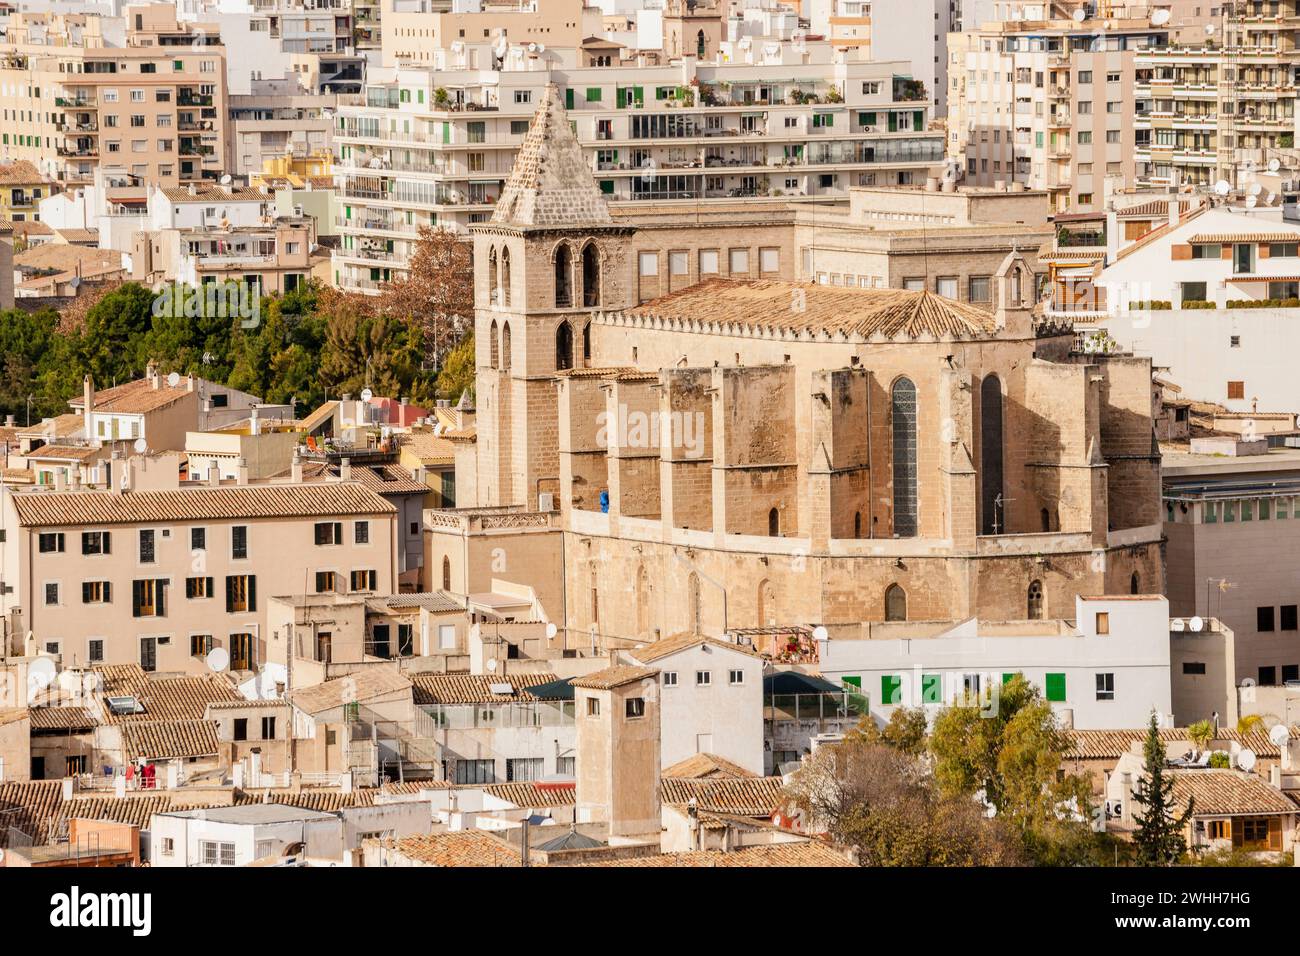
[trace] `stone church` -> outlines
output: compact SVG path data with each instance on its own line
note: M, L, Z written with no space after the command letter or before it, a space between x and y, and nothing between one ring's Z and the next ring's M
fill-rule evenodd
M1080 355L1071 329L1034 322L1034 275L1016 252L1001 263L991 310L918 291L858 289L760 279L711 279L635 305L631 226L613 219L576 142L555 88L545 94L492 221L472 227L476 275L477 437L458 482L462 504L560 512L565 607L547 610L571 630L641 640L692 630L705 633L824 624L830 629L881 620L1015 620L1070 616L1076 594L1161 592L1159 460L1153 437L1149 361L1127 355Z

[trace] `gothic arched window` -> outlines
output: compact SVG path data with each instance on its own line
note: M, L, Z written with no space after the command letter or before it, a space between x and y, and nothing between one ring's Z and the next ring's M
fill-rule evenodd
M917 470L917 394L915 385L908 378L901 378L894 383L891 398L891 409L893 448L893 532L895 537L915 537L918 533Z

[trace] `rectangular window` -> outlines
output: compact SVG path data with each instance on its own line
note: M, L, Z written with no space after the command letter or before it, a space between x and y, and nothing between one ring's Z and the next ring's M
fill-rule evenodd
M111 603L111 583L107 581L85 581L82 585L82 602L88 604Z
M478 760L457 760L455 767L455 783L460 784L490 784L495 782L495 761L491 759L480 759Z
M1096 633L1099 635L1107 635L1110 633L1109 622L1109 616L1108 612L1098 612L1096 615Z
M342 545L342 522L317 522L315 526L315 545Z
M1283 243L1269 243L1269 254L1270 258L1297 257L1300 244L1293 242L1285 242Z
M1227 398L1231 400L1236 399L1240 400L1244 398L1244 381L1229 381L1227 384Z
M744 685L744 674L743 670L737 669L729 669L729 683L731 686Z
M60 587L57 582L47 582L44 586L44 603L48 606L59 605L59 591Z
M186 599L200 599L213 597L213 577L188 577L186 581Z
M334 572L330 571L317 571L315 574L315 589L316 593L329 593L336 590L336 577Z
M87 644L88 650L88 662L92 664L103 663L104 659L104 639L90 639Z
M165 602L166 580L160 579L133 580L133 617L162 617L166 614Z
M192 551L201 551L206 549L206 528L190 528L190 535L191 540L190 545Z
M718 249L701 250L699 254L699 271L701 275L714 275L718 274L720 267L720 257Z
M662 683L664 687L674 687L678 685L678 674L675 672L663 672L662 677Z
M594 696L586 698L586 715L589 717L596 717L600 716L600 699Z
M729 272L732 274L749 274L749 251L746 249L733 249L729 251Z
M377 572L374 570L352 570L350 578L350 590L354 592L367 591L375 591L377 588Z
M711 686L711 672L706 670L696 671L696 687Z
M1046 699L1051 702L1064 702L1066 698L1066 677L1064 673L1047 673L1045 683Z
M261 736L263 740L273 740L276 736L276 720L275 716L263 716L261 723Z
M232 559L247 559L248 555L247 536L248 531L247 526L233 526L231 530L231 553Z
M1267 607L1257 607L1257 631L1262 632L1270 632L1274 631L1274 609L1271 605Z
M1261 686L1274 686L1276 683L1276 668L1272 666L1264 666L1258 668L1258 684Z
M968 281L968 299L972 302L991 302L991 276L971 276Z
M214 646L213 636L202 634L200 635L191 635L191 656L198 658L206 657L212 650Z
M1096 673L1096 699L1099 701L1114 701L1114 673Z
M544 776L544 759L539 757L531 757L527 758L507 758L506 764L507 776L507 782L521 782L539 780Z
M256 580L254 575L236 575L226 577L226 612L231 613L256 612Z
M65 540L64 533L59 532L57 533L41 533L38 538L38 549L40 553L60 553L64 551Z
M1191 259L1211 259L1216 260L1221 259L1222 252L1222 248L1221 244L1215 243L1196 243L1191 245Z
M643 277L653 277L658 275L658 254L655 252L647 252L643 251L638 254L638 261L639 275Z
M354 544L368 544L370 540L369 531L369 521L356 521L354 524Z
M1297 630L1297 605L1282 605L1280 608L1280 614L1279 629L1283 631L1293 631Z
M760 264L760 272L766 274L779 273L780 261L779 249L773 248L763 248L759 250Z
M82 532L82 555L106 555L111 553L111 533L106 531Z
M202 841L201 846L202 860L204 865L213 866L235 866L235 843L223 842Z
M644 717L646 711L644 698L638 697L634 697L625 699L625 719L638 719Z
M1206 675L1206 664L1203 662L1184 662L1182 665L1182 673L1185 675Z

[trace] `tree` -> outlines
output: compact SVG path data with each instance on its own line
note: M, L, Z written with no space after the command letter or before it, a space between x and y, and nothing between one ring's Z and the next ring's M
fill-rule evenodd
M792 805L803 813L811 829L828 833L836 843L855 847L864 866L980 866L1017 865L1024 862L1013 834L999 821L988 819L973 800L942 796L921 762L900 750L869 741L863 735L851 735L840 744L819 748L794 774L785 792Z
M1215 733L1213 725L1209 720L1200 720L1188 726L1187 733L1189 739L1199 751L1205 749L1213 738Z
M1166 751L1159 734L1156 713L1152 712L1144 748L1145 767L1143 776L1134 791L1134 800L1145 809L1134 814L1136 829L1133 836L1136 864L1146 866L1169 866L1179 861L1186 853L1184 829L1193 811L1194 799L1189 798L1187 806L1180 817L1175 815L1173 790L1174 779L1165 775Z
M420 232L406 272L384 286L379 303L380 311L404 322L415 324L423 330L425 354L431 357L435 368L440 365L442 356L461 339L467 326L472 322L474 306L474 282L472 253L469 245L449 230L424 226Z
M871 716L865 716L850 734L866 742L888 746L912 757L919 757L926 752L928 728L927 716L922 708L896 707L883 728L878 728Z
M1237 732L1243 736L1247 736L1264 728L1264 721L1262 716L1257 714L1249 714L1240 716L1237 725Z
M463 393L468 391L473 398L475 390L476 377L474 336L469 334L447 353L437 379L437 396L456 402Z

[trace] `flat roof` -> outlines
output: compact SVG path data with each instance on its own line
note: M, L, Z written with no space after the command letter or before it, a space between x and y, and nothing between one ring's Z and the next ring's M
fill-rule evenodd
M223 807L214 807L162 813L156 815L161 816L203 820L207 822L246 825L269 824L334 818L334 814L304 808L271 803Z

